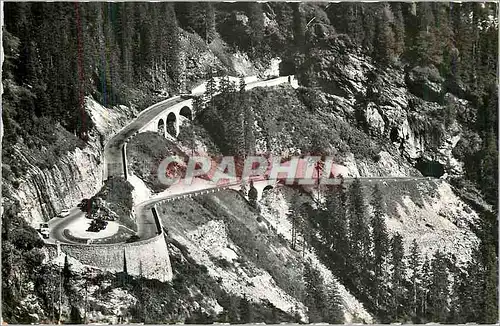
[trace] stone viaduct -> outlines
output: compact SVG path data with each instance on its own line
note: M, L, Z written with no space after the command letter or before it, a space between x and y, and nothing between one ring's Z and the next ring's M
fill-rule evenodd
M138 131L140 133L148 131L157 132L167 138L168 136L177 137L180 131L180 117L182 116L189 120L193 120L196 113L193 109L193 101L191 98L167 107L147 123L141 127ZM288 83L294 88L298 88L298 83L294 76L285 76L261 81L255 76L248 77L245 77L246 89L247 90L257 87L267 87L276 86L281 84ZM187 95L193 96L203 94L206 90L207 81L192 89L191 94ZM236 77L228 77L229 81L238 85L240 79ZM221 78L217 77L215 79L217 86L219 86Z
M160 219L156 211L156 204L162 202L229 189L237 190L241 187L239 183L216 188L190 191L149 200L135 205L145 211L143 217L139 217L136 209L136 217L145 219L156 229L156 235L131 243L99 244L47 243L49 259L67 255L73 257L85 265L93 266L109 272L126 272L131 275L137 276L141 275L146 278L157 279L163 282L172 280L172 270L169 258L168 249ZM104 151L104 161L103 180L116 176L123 176L127 178L127 161L126 146L132 137L138 133L148 131L159 132L165 137L177 137L180 130L180 116L190 120L194 119L193 100L189 97L201 94L206 91L206 81L192 90L191 94L173 97L156 104L141 112L137 118L117 133L106 145ZM246 90L256 87L267 87L288 83L295 88L299 86L293 75L260 81L255 77L245 77ZM261 197L264 188L272 187L273 181L261 180L254 183ZM238 83L240 78L229 77L231 82ZM216 83L220 83L220 78L216 78Z

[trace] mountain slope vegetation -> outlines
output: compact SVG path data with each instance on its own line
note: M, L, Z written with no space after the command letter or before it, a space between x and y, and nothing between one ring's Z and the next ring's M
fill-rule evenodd
M299 321L301 311L312 321L340 321L339 300L351 300L353 311L363 311L363 321L397 322L497 322L497 295L498 101L497 87L498 29L497 3L282 3L190 3L11 3L5 4L2 122L4 127L2 158L3 197L2 260L4 321L23 323L57 319L58 311L54 292L58 271L54 264L45 264L43 244L32 227L23 218L39 205L45 216L54 212L43 177L36 177L38 196L25 208L18 199L26 197L19 187L28 170L58 170L57 162L72 152L88 151L101 155L106 132L92 121L90 102L97 101L103 106L104 117L139 111L158 100L186 92L201 81L217 76L243 74L267 77L270 61L280 58L280 75L296 75L301 87L258 88L245 92L236 85L224 84L220 95L208 94L197 104L197 118L191 123L186 121L176 142L145 134L131 142L132 169L155 191L163 190L149 173L152 168L140 160L143 153L156 160L172 151L205 151L240 156L270 152L284 157L307 154L333 155L354 176L422 176L443 177L441 186L412 184L395 186L392 193L382 184L383 200L368 187L356 184L323 192L324 202L307 193L297 200L304 189L289 189L293 194L282 196L277 189L259 202L260 214L239 195L209 196L165 208L177 224L169 244L174 268L188 276L177 275L174 284L162 284L136 279L122 280L119 275L99 275L90 291L95 321L116 317L115 300L129 303L130 311L119 313L132 321L160 322L251 321ZM231 287L214 278L214 269L259 274L290 301L257 302L249 284L244 292L226 293ZM201 231L222 225L228 223L231 242L240 241L238 259L206 259L207 252L191 244ZM81 323L84 313L76 307L83 304L84 272L76 262L66 263L63 320ZM282 249L301 273L289 276L278 258L268 262L251 256L251 250L268 250L250 235L263 233L278 252ZM459 264L448 251L427 250L425 240L419 247L411 244L415 234L435 236L449 245L448 236L471 241L452 245L452 251L462 253ZM175 206L191 205L203 213L199 220L193 221ZM280 224L296 228L298 239L280 231ZM151 297L143 306L133 304L141 297ZM291 301L300 306L285 312ZM173 308L172 297L184 302ZM386 209L373 204L389 201ZM269 231L255 231L265 223ZM73 174L66 180L79 180Z

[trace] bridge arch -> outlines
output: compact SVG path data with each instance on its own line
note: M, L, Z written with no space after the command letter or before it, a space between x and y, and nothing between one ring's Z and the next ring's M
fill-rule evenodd
M193 116L192 109L188 106L184 106L184 108L183 106L179 112L179 116L180 115L184 117L185 117L191 121L193 120Z
M260 197L264 198L268 196L274 188L274 186L272 185L269 185L265 186L262 190L261 196Z
M177 136L177 119L176 115L172 112L171 112L167 115L166 122L166 131L171 135L175 137Z
M263 190L264 191L268 191L273 189L274 187L272 185L268 185L264 187Z
M157 127L157 132L164 137L165 137L166 128L165 123L166 122L162 119L159 119Z

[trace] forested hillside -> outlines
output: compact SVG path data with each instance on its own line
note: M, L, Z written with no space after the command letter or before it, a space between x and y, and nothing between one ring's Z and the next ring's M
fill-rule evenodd
M102 152L105 136L93 122L88 105L92 100L102 104L104 115L125 113L125 120L159 100L189 91L194 85L217 76L244 74L246 70L264 77L271 60L280 59L280 75L296 75L301 88L281 87L244 91L244 85L223 83L217 96L214 88L202 98L195 99L196 120L183 126L175 145L158 136L153 143L146 133L131 143L131 152L149 146L158 147L194 147L195 141L220 154L241 156L271 152L280 155L302 155L308 153L334 156L343 164L355 167L361 176L426 175L445 178L457 196L479 215L479 223L467 226L481 242L468 263L458 268L449 257L438 251L424 263L416 245L404 253L402 246L404 235L390 237L381 221L382 209L370 202L375 212L364 210L369 197L362 195L359 185L335 189L327 196L324 209L309 207L306 215L298 205L290 208L291 214L304 215L318 236L309 242L327 268L358 298L378 321L495 322L497 318L498 196L498 5L494 3L465 2L461 3L391 3L185 2L90 2L4 3L3 124L2 169L4 205L2 237L4 318L11 322L38 322L56 314L48 283L57 272L44 263L44 244L19 213L22 208L13 196L30 166L50 170L64 154L96 145ZM203 295L226 295L202 266L191 262L180 248L170 256L180 270L192 271L187 278ZM151 300L151 322L164 322L163 317L205 320L205 314L190 306L179 306L175 313L163 305L170 298ZM332 225L327 218L347 213L364 230L348 241L356 250L346 253L340 244L347 218ZM295 319L289 311L255 305L260 320L271 314L276 321ZM239 299L244 311L235 312L233 296L221 305L239 320L248 321L246 313L250 306L246 298ZM164 288L189 301L191 296L179 280ZM307 305L312 309L325 298L323 293L309 293ZM69 288L66 302L76 301L80 288L75 285ZM132 286L131 293L142 295L157 285L145 282L145 290ZM382 271L382 262L393 270L389 287L382 284L388 274ZM36 205L46 207L46 194L39 192ZM131 313L133 321L145 317L136 306ZM316 279L320 279L315 270L308 270L308 277ZM79 313L70 305L71 313L81 323ZM401 193L419 193L417 186ZM145 165L135 169L147 173L149 167ZM403 270L419 276L405 277ZM210 208L217 213L216 199ZM113 288L121 281L112 278ZM374 203L382 201L376 192Z

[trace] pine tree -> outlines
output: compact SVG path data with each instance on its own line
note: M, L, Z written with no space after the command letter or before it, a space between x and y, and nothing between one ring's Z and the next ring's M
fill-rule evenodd
M374 46L374 51L373 57L379 62L386 65L390 64L394 60L395 54L395 38L394 33L390 25L390 20L393 15L390 8L388 4L382 6L379 14L377 15L375 27Z
M387 267L387 262L389 251L389 238L384 218L384 213L385 213L383 196L378 185L374 187L372 200L373 214L371 221L373 237L373 264L374 276L373 289L374 303L377 308L384 308L385 304L382 303L387 296L386 281L387 277L386 273Z
M482 157L481 164L481 180L480 184L482 189L485 194L486 198L493 204L495 209L497 208L498 192L498 158L497 139L494 134L494 132L490 129L483 141Z
M453 42L454 38L454 34L451 21L450 20L450 5L446 3L432 4L435 15L435 28L434 32L436 35L436 41L440 45L438 52L441 58L440 67L443 76L449 76L451 71L452 65L455 59L455 49Z
M371 245L372 241L368 223L368 219L366 210L366 206L361 183L359 179L355 179L349 189L349 229L350 233L349 237L350 245L350 255L353 266L353 271L358 278L359 285L363 284L363 280L368 280L368 271L371 264Z
M498 298L498 259L496 255L495 246L490 243L486 243L483 250L484 260L484 286L483 290L484 302L482 313L484 317L483 323L497 323L499 315Z
M243 94L244 92L245 94L246 84L246 83L244 75L241 75L239 79L239 92Z
M256 55L258 54L262 45L263 40L264 36L264 16L262 8L262 4L257 2L250 2L248 5L248 12L250 35L250 44L253 54Z
M250 187L248 192L248 196L250 204L255 208L257 208L257 201L258 193L255 187L254 186L253 181L250 181Z
M461 300L464 298L464 285L463 280L465 277L464 273L458 268L455 268L453 275L453 280L452 291L450 294L450 310L447 322L458 324L463 324L467 321L464 312L464 301Z
M180 48L180 36L178 30L177 21L173 3L161 3L162 7L162 17L164 18L160 36L166 44L165 49L166 59L165 57L166 70L172 81L172 89L178 91L181 87L180 54L179 50Z
M392 276L391 280L392 286L392 293L391 316L393 321L397 321L404 316L404 303L405 293L404 285L405 279L406 265L404 259L404 253L403 240L402 236L398 233L396 233L391 240L392 272Z
M217 83L216 82L215 77L212 71L210 70L207 74L206 92L204 94L206 103L207 102L209 102L213 100L213 98L218 91Z
M398 58L404 53L405 49L405 26L403 14L402 9L402 4L397 2L391 2L391 7L394 14L393 30L394 34L394 55Z
M435 26L435 20L431 5L430 3L423 3L418 3L418 4L419 30L416 36L412 50L415 57L413 58L419 65L424 66L431 64L437 64L440 62L439 45L436 39Z
M340 273L345 273L348 268L349 255L348 222L346 211L346 195L343 185L335 186L327 193L325 203L326 211L320 214L320 234L326 246L326 249L329 253L329 258L332 262L332 266Z
M295 46L300 50L298 51L303 51L305 43L305 19L300 9L301 3L297 2L291 4L293 12L293 28L294 42Z
M408 291L410 295L410 302L409 306L411 311L411 314L415 322L418 322L417 317L419 313L418 309L419 303L419 295L422 291L421 286L422 283L421 266L422 263L420 253L416 239L413 239L412 245L410 249L409 264L409 269L411 272L410 287Z
M380 3L371 3L367 4L363 4L361 7L362 19L363 37L361 45L368 53L373 53L375 41L376 34L377 32L376 28L377 22L377 14L384 5Z
M422 266L422 282L419 295L418 293L419 301L419 318L421 322L427 321L429 316L429 295L431 284L431 270L430 259L426 256Z
M292 249L296 249L297 241L298 236L299 236L301 231L301 227L303 223L302 220L305 218L304 213L305 213L304 206L304 201L299 192L294 192L292 196L291 204L289 210L287 214L287 218L291 221L292 226L291 235L292 241L291 245Z
M245 323L252 323L253 321L253 315L252 308L251 304L247 298L245 294L240 300L239 308L240 322Z
M71 268L71 265L69 264L68 257L69 256L65 255L64 261L63 272L62 270L63 283L65 291L69 292L71 287L70 285L70 281L73 275L70 268Z
M326 294L325 298L326 300L326 307L323 316L323 321L332 324L344 324L344 311L343 311L341 298L336 284L336 283L332 281L327 284L325 288Z
M242 93L241 98L241 104L240 106L243 111L243 139L244 143L243 146L245 155L252 155L255 151L255 141L256 143L254 131L255 120L254 113L251 107L247 103L247 98L246 94Z
M215 11L213 3L208 2L204 4L205 6L205 37L207 44L212 42L216 37L217 32L216 31Z
M333 236L334 240L333 239L334 248L340 258L341 256L340 265L344 271L348 268L348 261L350 261L350 244L349 233L350 235L349 226L349 219L347 213L347 206L348 202L347 193L344 184L343 178L341 177L340 185L335 187L335 191L338 201L336 207L331 217L333 220L333 228L335 232Z
M327 307L325 293L323 284L324 280L318 270L311 266L311 262L305 262L304 267L303 276L305 288L304 299L304 304L308 307L309 323L322 322L322 315L325 311Z
M449 279L448 281L449 274L445 256L439 250L435 252L431 265L431 277L429 289L429 317L432 322L446 322L449 308L448 304L449 294Z

